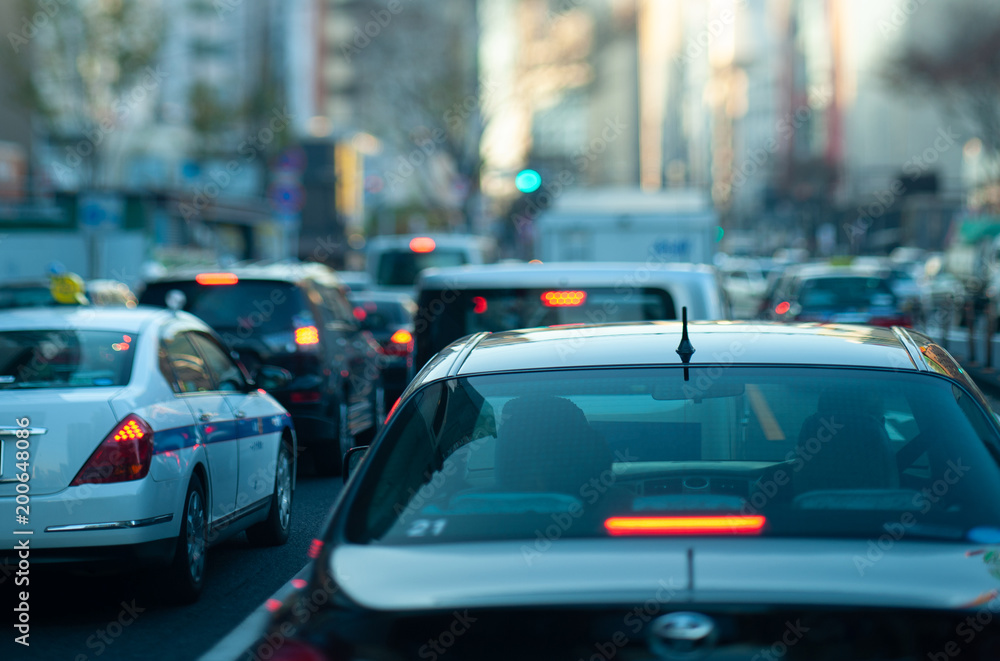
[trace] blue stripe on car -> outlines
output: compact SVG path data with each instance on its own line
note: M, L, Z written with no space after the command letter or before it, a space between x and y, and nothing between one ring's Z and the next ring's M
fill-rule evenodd
M287 414L278 414L271 416L212 423L205 426L208 434L207 443L224 442L282 431L285 427L291 429L291 417ZM198 443L197 427L192 425L154 431L154 453L158 454L193 447Z

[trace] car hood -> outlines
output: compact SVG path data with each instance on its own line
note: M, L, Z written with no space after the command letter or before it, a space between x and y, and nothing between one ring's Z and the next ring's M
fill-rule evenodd
M996 597L1000 584L1000 548L951 543L898 540L885 537L871 540L749 539L732 540L693 538L687 541L646 539L574 540L384 546L342 545L329 556L335 582L359 605L377 610L410 610L454 608L634 603L654 599L697 603L755 604L806 604L820 606L864 605L889 608L968 609Z

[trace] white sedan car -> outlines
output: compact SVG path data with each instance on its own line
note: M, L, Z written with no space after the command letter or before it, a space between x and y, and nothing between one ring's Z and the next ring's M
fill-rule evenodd
M0 565L17 565L17 549L29 545L30 562L61 562L80 567L94 563L115 566L152 563L167 565L164 583L181 602L196 599L203 585L207 547L245 529L252 542L267 545L282 544L288 539L296 466L296 439L290 415L271 397L253 383L207 325L188 313L142 308L133 310L56 307L0 312L0 522ZM285 375L273 368L263 368L262 379L280 382Z

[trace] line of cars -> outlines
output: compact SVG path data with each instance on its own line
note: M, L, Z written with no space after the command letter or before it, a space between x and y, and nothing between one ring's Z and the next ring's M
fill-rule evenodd
M1000 543L1000 428L981 393L949 354L926 335L867 317L821 317L808 324L734 323L716 270L708 267L629 264L510 264L426 270L418 283L418 305L396 293L342 290L336 276L316 265L275 265L173 274L147 286L143 301L194 312L140 310L149 320L127 328L102 314L96 339L29 338L0 357L27 362L27 370L0 371L0 386L25 398L36 388L80 408L65 424L93 423L70 436L45 407L27 410L37 437L88 438L117 423L96 447L82 445L51 474L53 493L36 496L63 519L44 531L49 540L68 540L63 554L86 535L119 534L144 559L166 563L181 598L196 597L210 543L242 529L259 543L279 543L288 532L299 444L344 459L346 487L312 549L311 576L280 603L252 653L272 659L450 658L716 658L905 659L929 658L958 639L966 658L997 658L1000 638L992 629L967 641L958 633L965 619L1000 610L995 545ZM800 314L857 294L841 273L825 273L798 283ZM94 493L134 499L115 516L78 522L67 514ZM394 343L400 397L382 424L388 386L386 348ZM321 369L329 363L381 370L377 381ZM887 294L881 282L860 276L868 308ZM78 318L67 324L77 334L92 310L53 311ZM33 331L52 334L58 322L43 316Z
M456 278L467 279L452 312L469 307L474 317L467 327L442 316L437 324L419 323L417 306L406 294L370 288L362 276L350 292L338 276L319 264L245 264L224 270L179 269L147 282L137 303L107 310L96 305L24 308L28 304L54 303L46 291L2 316L9 339L0 356L0 386L9 391L7 416L25 415L38 425L31 485L35 492L38 560L86 565L112 562L167 565L166 585L178 601L193 601L201 590L208 546L242 531L259 543L281 543L287 537L300 450L308 451L320 474L338 474L345 454L357 444L370 444L384 423L387 402L397 401L416 369L418 339L439 343L434 352L466 333L534 325L600 320L676 318L681 306L702 318L724 318L723 299L712 269L698 267L572 266L486 266L445 269L422 285L425 298L441 295L434 282L457 288ZM16 490L16 444L3 442L0 484ZM58 411L76 407L80 420L57 418ZM551 287L571 281L578 287L570 296ZM82 292L67 291L63 300L83 304ZM16 505L13 491L0 495L5 509ZM452 334L426 334L431 325ZM424 301L436 313L434 300Z

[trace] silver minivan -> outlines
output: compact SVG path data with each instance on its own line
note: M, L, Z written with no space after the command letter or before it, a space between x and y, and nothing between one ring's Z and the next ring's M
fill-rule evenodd
M718 320L731 318L731 309L717 270L709 265L652 262L619 263L566 262L500 264L428 269L422 273L417 286L418 312L415 321L415 369L419 368L436 353L455 340L471 333L556 325L680 319L682 307L687 307L689 320Z

